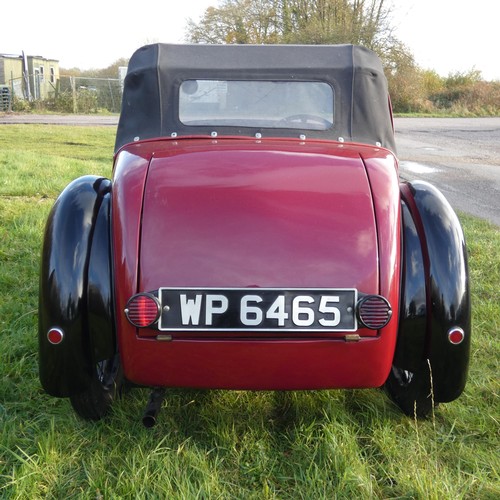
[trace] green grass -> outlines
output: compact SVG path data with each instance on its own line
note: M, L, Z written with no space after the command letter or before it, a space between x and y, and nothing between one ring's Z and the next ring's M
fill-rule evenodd
M114 134L111 128L43 126L0 126L0 498L281 498L337 498L500 499L500 407L498 374L500 315L500 229L473 218L462 216L470 253L474 331L469 382L460 400L440 406L432 419L417 422L400 414L380 390L305 391L288 393L175 390L169 391L156 427L145 430L140 420L149 393L136 388L118 402L109 418L97 423L84 422L75 415L68 401L49 397L42 391L38 379L37 354L37 297L39 256L45 219L57 194L75 177L85 174L110 175Z

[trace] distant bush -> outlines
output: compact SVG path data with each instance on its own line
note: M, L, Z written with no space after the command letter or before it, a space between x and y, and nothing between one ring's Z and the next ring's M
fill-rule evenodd
M101 112L112 112L116 113L120 111L122 94L120 83L117 79L97 79L76 77L76 83L74 90L68 77L62 77L59 81L56 90L50 94L50 96L44 99L24 99L14 96L12 106L12 110L16 112L49 112L91 114Z
M73 97L71 91L66 91L64 92L59 92L57 96L50 100L46 102L48 109L55 112L68 113L73 113Z
M444 80L444 88L439 92L430 97L437 107L449 110L455 114L479 116L477 115L498 115L500 110L500 82L486 82L482 80L479 72L473 71L467 73L458 73L451 75Z
M74 113L74 104L76 104L76 112L83 114L91 114L99 112L97 92L87 89L79 89L75 96L75 102L71 92L65 91L46 99L40 99L29 101L25 99L14 98L11 109L15 112L47 112L70 113Z
M25 100L26 99L21 99L14 95L12 101L12 111L17 112L29 112L33 109L29 101Z
M423 70L414 65L398 67L397 71L389 72L388 76L389 86L393 107L395 113L419 113L448 114L456 116L500 116L500 81L488 82L483 80L480 72L475 70L463 73L455 73L443 78L433 71Z

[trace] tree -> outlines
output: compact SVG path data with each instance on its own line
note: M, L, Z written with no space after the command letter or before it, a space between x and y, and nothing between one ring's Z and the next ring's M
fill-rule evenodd
M306 43L327 44L350 43L364 46L376 50L382 48L386 40L392 37L392 29L389 23L390 9L386 7L385 0L290 0L283 2L284 41L288 43Z
M224 0L219 8L209 7L198 24L189 19L187 31L187 40L194 43L230 43L248 44L277 43L281 42L277 27L277 6L282 2L270 0Z
M402 43L396 42L390 47L385 55L385 73L387 78L393 107L395 112L416 112L425 111L428 106L426 102L425 84L421 70L415 62L414 57Z
M358 44L372 49L383 55L394 41L390 19L391 11L384 0L223 0L219 8L209 7L198 23L189 19L187 31L187 40L196 43L251 43L255 44L275 43L331 44L346 43Z

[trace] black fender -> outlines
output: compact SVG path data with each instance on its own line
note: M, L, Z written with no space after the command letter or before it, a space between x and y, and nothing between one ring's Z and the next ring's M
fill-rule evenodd
M401 184L403 235L401 301L400 318L397 344L393 364L399 368L413 372L417 371L427 359L430 363L435 402L445 402L454 400L461 394L466 384L470 353L471 323L470 287L466 243L460 223L453 209L439 190L427 182L416 181ZM463 329L464 337L461 343L453 344L449 339L449 332L455 328Z
M56 201L49 215L44 234L39 289L39 377L44 390L51 395L59 397L68 397L84 391L89 387L96 362L112 357L116 346L113 309L110 224L111 180L93 176L86 176L75 180L65 188ZM59 338L49 340L48 331L57 329Z
M406 202L402 199L402 267L399 324L398 337L393 364L398 367L415 373L420 367L425 356L427 324L426 272L423 259L420 237L411 213Z

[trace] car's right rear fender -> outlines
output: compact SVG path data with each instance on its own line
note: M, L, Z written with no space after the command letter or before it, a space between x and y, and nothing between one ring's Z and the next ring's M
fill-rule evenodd
M41 265L39 296L39 372L42 385L49 394L59 397L68 397L85 390L90 385L93 363L113 356L115 346L113 321L110 252L110 197L111 183L108 179L87 176L77 179L67 186L56 201L49 216L45 231Z

